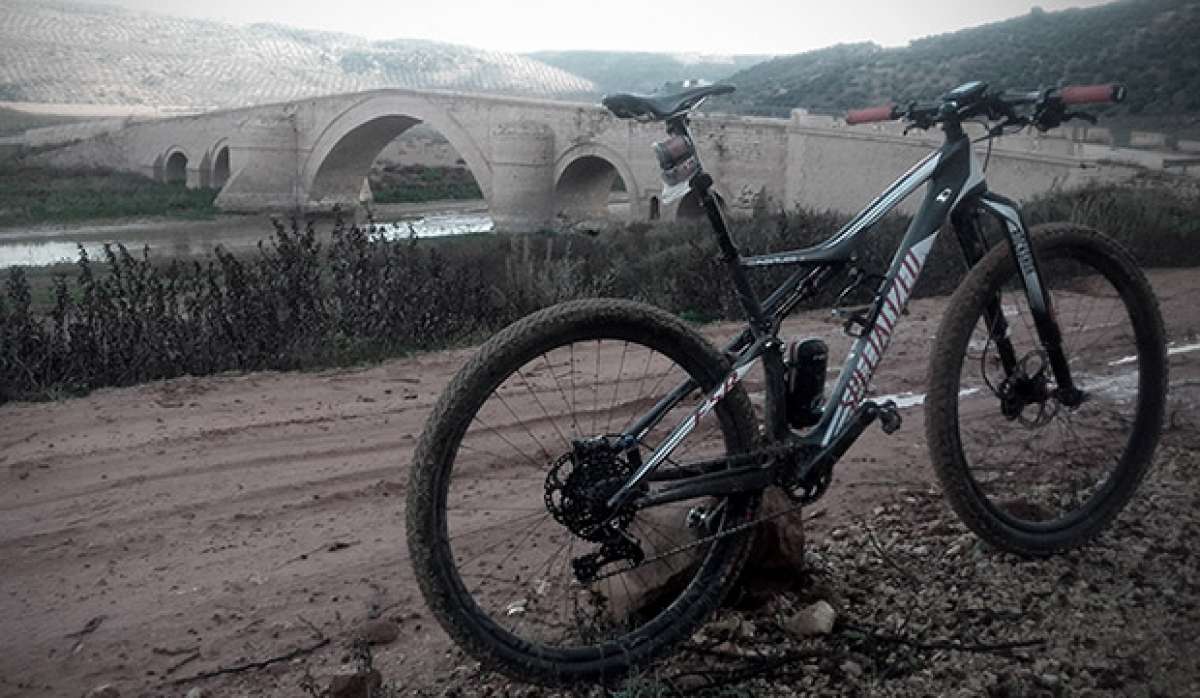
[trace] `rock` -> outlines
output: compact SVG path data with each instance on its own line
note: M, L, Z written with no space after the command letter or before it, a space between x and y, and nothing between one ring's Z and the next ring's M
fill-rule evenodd
M756 629L753 623L745 620L738 614L731 614L710 624L707 629L717 633L725 637L736 638L753 638L756 632Z
M209 688L194 687L186 693L185 698L213 698L214 694Z
M386 645L396 640L399 634L399 627L393 622L386 619L377 619L368 621L361 626L359 634L366 642L372 645Z
M846 660L840 667L841 671L848 676L852 678L858 678L862 676L863 672L862 666L853 660Z
M757 655L754 651L737 645L732 642L727 641L719 644L713 648L713 652L729 656L744 657Z
M378 670L373 669L368 672L362 672L350 674L342 674L333 676L330 682L329 691L330 698L369 698L382 684L382 676Z
M831 632L835 622L837 614L834 608L824 600L820 600L803 608L783 621L784 628L799 636L825 635Z
M691 580L695 572L695 565L700 562L699 547L671 556L671 564L655 564L640 568L637 574L624 576L611 591L607 600L610 611L614 617L624 617L644 609L661 609L675 599ZM666 542L690 540L696 533L687 527L686 519L667 506L644 510L639 515L642 529L655 531L659 534L651 537L639 536L645 553L649 557L667 550ZM582 595L578 598L582 603L581 608L590 608L591 601Z
M111 684L104 684L91 689L85 696L85 698L119 698L120 694L117 688Z
M805 542L803 523L800 510L792 514L769 520L759 526L747 565L751 574L755 571L797 573L804 568ZM770 488L764 495L757 518L763 519L796 506L778 488Z
M1045 673L1036 676L1034 680L1040 687L1051 690L1055 689L1060 685L1061 681L1060 677L1056 674L1050 673Z

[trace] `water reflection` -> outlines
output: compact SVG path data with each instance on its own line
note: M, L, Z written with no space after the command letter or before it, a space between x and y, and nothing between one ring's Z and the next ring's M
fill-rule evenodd
M132 252L138 252L148 244L153 257L158 259L200 257L209 253L218 244L235 253L252 250L260 240L268 239L271 229L269 221L262 217L224 218L213 221L163 221L80 227L76 230L10 231L0 233L0 268L19 266L42 266L77 261L79 245L94 259L102 257L104 244L122 243ZM375 231L388 239L401 239L413 235L420 238L491 232L494 224L486 213L470 212L451 212L435 214L376 224ZM317 230L326 236L333 223L325 221L317 223Z

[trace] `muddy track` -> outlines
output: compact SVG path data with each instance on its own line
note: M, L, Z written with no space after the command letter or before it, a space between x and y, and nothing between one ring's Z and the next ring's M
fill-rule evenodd
M110 390L59 403L15 404L0 406L0 553L4 569L0 585L0 696L75 696L100 683L113 682L127 695L181 695L185 690L165 683L186 674L279 654L311 641L310 622L336 641L306 659L315 675L329 675L346 661L345 640L363 619L378 611L400 620L404 641L377 651L377 664L388 678L412 686L429 685L462 662L424 610L406 559L403 498L413 448L428 412L445 384L471 352L456 350L395 360L367 368L318 373L226 375ZM904 409L904 428L890 439L872 429L851 451L825 501L827 516L812 525L817 534L875 506L885 491L931 481L919 409ZM923 393L928 350L945 299L915 301L874 383L878 393ZM1170 335L1178 344L1195 343L1200 324L1195 269L1152 272ZM209 681L219 694L297 695L301 667L286 663L280 669ZM786 325L786 334L827 337L835 358L849 345L823 313L801 315ZM1200 377L1200 351L1172 355L1172 384L1193 391ZM733 334L733 324L703 329L715 342ZM198 651L196 659L172 672L181 650ZM761 386L757 371L747 383L753 401ZM96 618L102 618L94 632L70 638Z

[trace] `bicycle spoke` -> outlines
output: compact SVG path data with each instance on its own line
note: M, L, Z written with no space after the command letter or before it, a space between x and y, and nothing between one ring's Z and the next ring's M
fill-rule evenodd
M458 448L458 461L450 478L446 515L452 553L467 590L482 611L505 631L531 642L538 652L621 640L646 619L638 615L647 597L676 576L695 572L691 566L708 554L711 545L691 550L687 556L655 557L665 551L686 547L694 536L685 526L691 502L670 503L636 513L624 529L649 561L637 566L622 558L604 562L594 583L581 584L576 577L575 561L602 551L604 543L580 539L548 509L547 501L559 502L571 474L591 467L575 451L577 439L599 437L624 427L657 404L672 388L689 380L689 373L665 354L632 339L587 339L537 351L522 365L512 367L479 407ZM727 451L718 410L695 429L663 467L680 467L690 458L712 459ZM694 408L703 391L696 391L668 409L639 442L650 453Z
M1053 260L1042 271L1059 323L1065 353L1076 384L1090 396L1077 408L1062 407L1055 398L1033 402L1022 408L1021 419L1008 419L998 413L999 392L1006 379L993 339L997 333L981 318L975 336L982 337L983 349L977 360L964 361L961 385L966 388L980 381L993 388L979 398L960 398L959 417L963 451L973 478L995 505L1022 519L1057 520L1084 506L1101 489L1122 456L1129 431L1123 424L1132 424L1137 405L1114 403L1107 394L1117 394L1124 376L1135 378L1137 365L1113 365L1116 359L1138 355L1131 320L1120 296L1105 277L1078 261ZM1009 321L1007 339L1012 345L1019 364L1033 353L1042 356L1040 339L1024 301L1024 292L1014 284L1000 303ZM1053 376L1043 357L1030 362L1044 367L1048 391L1053 389Z

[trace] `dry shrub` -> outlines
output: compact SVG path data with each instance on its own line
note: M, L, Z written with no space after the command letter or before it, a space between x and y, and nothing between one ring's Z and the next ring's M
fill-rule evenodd
M136 255L120 246L106 247L100 264L81 250L74 278L56 277L53 306L43 313L34 309L28 281L20 268L12 268L0 296L0 401L81 393L98 387L233 370L300 369L374 360L416 349L434 349L478 340L532 311L567 299L604 295L650 302L692 320L734 319L739 316L731 285L706 224L632 225L597 237L544 234L477 236L442 240L388 239L371 226L347 226L338 219L326 245L311 225L279 225L255 253L239 257L217 247L205 260L156 262L146 248ZM1055 194L1031 203L1026 210L1031 222L1068 219L1093 225L1120 238L1147 265L1192 265L1200 263L1200 203L1167 187L1144 184L1135 189L1106 186ZM751 219L737 222L735 240L745 255L811 246L827 238L846 218L836 214L805 211L772 215L761 209ZM947 293L958 283L965 269L953 235L941 235L915 292L917 296ZM859 266L868 273L883 274L909 220L895 215L878 223L858 249ZM754 282L763 296L792 272L788 268L755 271ZM827 308L842 289L836 281L806 305ZM870 299L869 284L848 299L855 303Z

